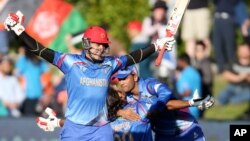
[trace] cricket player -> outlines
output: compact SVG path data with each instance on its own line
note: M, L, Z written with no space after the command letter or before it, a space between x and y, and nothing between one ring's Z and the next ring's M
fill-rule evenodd
M174 37L168 37L159 39L153 44L146 48L135 51L127 55L118 57L110 56L105 56L107 50L108 50L110 41L109 40L106 32L103 28L96 26L89 27L84 33L82 41L83 39L84 50L81 55L64 53L58 52L45 47L27 34L23 25L22 25L24 18L23 14L19 11L15 13L10 13L4 22L5 30L12 31L27 44L27 50L41 57L57 67L63 72L65 76L68 98L65 116L66 119L59 138L63 141L83 141L87 140L100 141L113 141L113 132L107 119L107 108L106 103L107 91L111 75L117 70L141 61L155 52L164 48L169 51L172 50L175 41Z
M126 92L128 105L135 106L135 111L139 114L141 118L140 122L149 120L151 124L151 127L155 133L155 140L158 141L205 141L204 136L202 130L193 116L187 112L177 109L186 108L192 106L197 107L201 109L207 109L211 107L214 103L214 98L209 96L202 98L196 98L194 97L190 100L177 100L174 96L171 90L164 84L153 78L149 78L145 79L138 77L137 73L135 73L131 67L128 67L127 70L119 70L116 76L119 80L119 85L122 91ZM136 133L136 130L130 130L131 134Z

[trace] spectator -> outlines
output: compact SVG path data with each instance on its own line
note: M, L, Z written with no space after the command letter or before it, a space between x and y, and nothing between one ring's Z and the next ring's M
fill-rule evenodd
M243 36L245 42L250 46L250 18L249 18L245 20L241 27L241 29Z
M238 60L232 64L228 65L228 67L224 70L223 75L223 76L228 82L229 83L226 88L222 91L218 97L218 103L219 105L223 105L229 103L239 103L244 101L248 101L249 103L250 97L250 47L247 45L240 45L237 52Z
M181 38L185 41L185 50L191 59L191 61L193 61L195 56L195 52L196 40L200 40L204 42L206 45L205 55L208 56L210 55L211 48L209 36L211 20L210 17L210 11L208 5L208 0L190 0L190 2L185 13L183 17Z
M21 112L19 110L20 106L22 103L25 97L25 96L18 81L17 77L15 77L12 73L13 67L13 63L11 59L7 56L4 56L0 61L0 103L1 101L3 105L8 111L8 115L14 117L19 117L21 116Z
M236 36L235 30L236 32L235 23L235 7L239 1L240 0L214 0L215 8L213 32L212 36L213 40L213 46L215 50L216 62L217 62L218 70L219 73L222 73L226 64L231 63L236 59L235 55L236 49L236 40L235 42Z
M202 81L202 95L205 96L209 94L210 95L212 95L213 77L213 74L211 66L211 61L209 57L207 57L206 52L207 48L206 44L202 41L198 41L196 42L195 53L195 66L198 70L200 73Z
M4 31L3 28L2 30L0 26L0 58L3 54L7 54L8 50L9 50L8 46L9 42L6 31Z
M236 17L235 15L236 21L236 22L241 29L242 36L244 41L250 45L250 34L249 36L250 28L250 20L247 7L243 0L240 0L238 4L236 5L235 9Z
M165 1L158 0L158 2L157 0L152 8L152 12L151 15L147 17L143 20L142 33L143 35L148 37L150 43L154 42L157 38L161 38L166 36L166 32L167 18L168 8ZM174 49L170 52L165 52L161 64L158 68L153 70L154 71L154 75L160 80L164 82L170 82L171 83L173 79L172 76L174 76L174 71L176 67L176 48L172 48Z
M33 115L33 116L36 115L36 107L39 101L43 94L43 89L41 81L41 77L43 73L47 71L48 68L47 63L40 59L36 56L32 54L28 51L25 51L25 55L19 57L16 63L16 74L24 79L24 89L26 97L24 102L22 106L22 110L23 114L28 116Z
M42 113L42 112L45 108L49 106L49 107L53 107L55 110L56 108L54 108L55 106L57 103L53 102L55 101L55 95L54 95L55 93L54 86L52 82L52 71L47 71L43 73L42 72L41 78L41 82L43 90L43 93L36 107L36 112L41 113Z
M201 92L201 78L199 72L193 67L189 64L191 63L190 58L187 54L181 54L178 58L177 65L177 69L179 72L179 74L177 76L176 88L178 93L178 97L179 95L181 99L186 100L191 100L194 95L196 88L198 91L199 97L202 97ZM192 115L197 118L199 118L201 115L201 111L196 107L189 107L189 110Z
M136 49L141 49L147 47L148 43L148 42L147 38L142 35L144 34L141 34L142 27L142 23L138 21L130 21L127 26L127 32L131 40L131 51L138 50ZM142 77L152 77L152 72L149 67L152 60L152 57L150 57L139 63L139 75Z

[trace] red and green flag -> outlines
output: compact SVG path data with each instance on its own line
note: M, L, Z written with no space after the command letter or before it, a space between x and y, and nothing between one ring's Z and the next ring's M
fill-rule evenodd
M58 51L67 52L68 50L66 46L65 37L68 34L74 34L84 30L87 26L85 21L80 14L74 7L74 6L68 3L63 0L30 0L12 1L8 1L0 15L3 20L2 15L6 17L9 12L15 12L19 9L25 16L25 22L24 24L26 28L26 32L35 39L44 45L50 48Z

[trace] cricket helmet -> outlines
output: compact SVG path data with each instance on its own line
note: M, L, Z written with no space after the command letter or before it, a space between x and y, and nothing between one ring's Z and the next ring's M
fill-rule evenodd
M89 47L90 42L97 43L105 44L109 44L110 42L108 38L107 33L104 29L98 26L94 26L87 28L84 33L83 36L83 41L85 49L87 47Z

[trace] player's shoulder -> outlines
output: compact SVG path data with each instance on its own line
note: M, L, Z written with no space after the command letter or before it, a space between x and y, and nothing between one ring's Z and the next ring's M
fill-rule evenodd
M66 62L73 63L79 62L79 63L83 62L87 63L86 58L85 59L84 54L76 54L66 53L62 53L60 58L66 61Z
M155 87L156 89L156 86L161 84L157 79L149 77L150 78L140 79L140 81L141 81L144 88L145 89L151 94L155 94L156 92Z
M105 62L122 62L120 61L125 60L126 56L125 55L123 56L105 56L104 61Z

